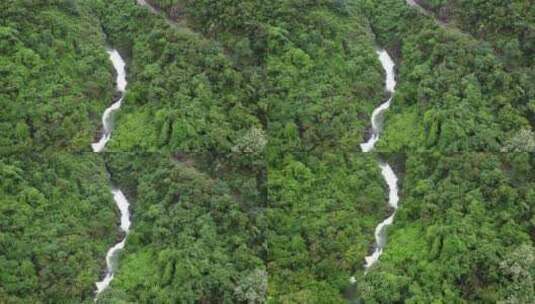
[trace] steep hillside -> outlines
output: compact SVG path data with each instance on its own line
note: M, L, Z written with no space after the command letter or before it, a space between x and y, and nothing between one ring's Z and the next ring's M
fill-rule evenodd
M116 217L103 160L92 154L73 155L66 153L57 153L53 155L22 154L15 157L3 158L0 163L0 302L17 304L30 303L93 303L94 282L101 276L106 249L118 236L115 229L115 221Z
M2 113L0 124L0 154L41 151L89 151L91 142L97 134L101 114L107 103L111 103L113 90L112 70L105 52L105 42L96 17L88 12L85 6L75 1L19 1L7 0L0 3L0 106Z

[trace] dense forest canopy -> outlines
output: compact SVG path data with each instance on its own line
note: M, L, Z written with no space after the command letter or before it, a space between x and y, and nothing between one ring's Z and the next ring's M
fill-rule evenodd
M130 1L117 1L92 1L90 4L101 17L102 25L110 40L127 57L129 85L124 107L119 114L116 122L117 128L108 149L112 151L129 151L133 150L152 151L230 151L240 138L245 136L254 128L264 130L261 118L254 114L260 111L255 103L253 90L246 75L235 68L220 46L216 42L208 40L186 28L178 28L166 22L156 15Z
M112 70L105 52L105 38L99 26L98 19L75 1L29 1L7 0L0 5L0 105L2 116L0 122L1 137L0 141L0 154L18 153L38 150L63 151L89 151L89 145L97 131L101 113L113 95Z
M224 0L5 0L0 6L0 303L237 303L241 304L344 303L531 303L535 297L535 106L535 8L529 0L500 1L434 0ZM106 51L115 49L126 62L126 92L120 108L111 114L112 133L103 153L90 153L91 145L103 134L103 111L119 99L113 66ZM372 135L371 114L389 97L393 98L389 109L378 116L379 138L374 153L362 153L359 145ZM96 297L94 283L105 278L107 250L124 238L126 247L113 257L113 277L109 287ZM110 190L120 188L129 202L132 226L127 234L119 229L121 213ZM384 48L395 62L396 92L385 92L385 70L376 54ZM384 250L377 263L365 270L365 260L377 247L377 225L395 213L392 224L382 230ZM380 165L392 166L399 189L399 209L388 206L392 192Z
M525 153L496 154L488 153L466 153L449 155L421 153L407 156L404 183L404 202L392 231L388 248L377 268L363 277L359 288L366 303L394 303L398 302L419 303L530 303L534 296L535 262L533 241L535 236L535 177L534 173L535 156Z
M269 208L267 212L269 223L267 240L269 253L267 261L269 277L269 295L275 299L273 303L345 303L342 291L348 286L348 278L356 271L361 271L364 259L372 242L375 225L384 218L387 213L384 203L386 190L374 156L359 153L341 154L329 153L320 158L312 156L307 153L296 153L286 158L283 163L269 168Z
M2 303L79 303L91 297L93 293L93 284L100 273L107 246L117 237L114 231L116 215L113 208L112 197L108 190L107 179L103 159L92 154L74 155L67 153L57 153L53 155L22 154L16 157L3 158L0 162L0 298Z
M163 11L162 15L154 14L134 1L108 1L56 1L41 3L9 1L4 4L2 23L3 88L1 97L5 111L3 149L9 152L18 151L29 145L74 151L84 150L98 131L99 114L113 93L110 69L104 50L108 44L118 48L128 62L129 91L122 110L117 114L115 135L109 145L109 151L141 150L146 151L231 151L240 141L254 133L270 139L269 156L277 158L286 152L305 152L355 148L367 135L368 116L381 99L381 70L373 49L379 45L387 46L398 63L399 87L392 111L388 114L385 135L379 144L380 151L519 151L517 142L533 143L535 121L533 55L533 12L523 0L508 4L459 1L416 1L438 15L449 14L445 27L400 0L377 1L277 1L259 4L254 1L148 1ZM163 14L178 22L165 22ZM31 106L38 101L41 107Z
M220 42L230 51L239 68L255 66L256 73L250 76L263 81L251 83L258 94L256 98L267 120L270 154L282 154L288 151L322 151L335 147L353 150L365 135L366 120L354 119L358 117L366 118L382 97L381 91L382 79L380 67L374 52L375 44L366 18L353 3L340 1L272 1L268 2L246 1L230 1L226 4L210 1L191 1L167 3L163 1L154 1L156 5L167 9L171 16L177 8L182 12L180 20L185 20L204 35Z
M255 179L250 170L242 169L234 173L224 170L214 170L201 165L206 161L217 162L223 168L236 163L231 160L217 160L206 154L191 154L171 155L163 153L146 153L127 156L121 153L111 155L109 162L114 182L122 185L127 194L135 203L133 217L136 227L128 238L128 246L112 289L103 292L102 301L112 303L116 301L171 303L239 303L252 293L261 298L265 297L267 285L266 269L262 258L265 254L265 222L263 210L266 206L266 195L261 191L263 178ZM253 286L247 281L255 279Z
M420 0L421 5L433 12L436 17L454 25L469 33L478 39L482 39L491 44L501 58L505 60L508 66L519 68L525 63L524 69L533 64L533 53L535 49L535 30L533 22L535 12L533 7L529 1L472 1L448 1L440 0L430 1Z
M378 2L364 1L368 6L374 30L381 44L386 45L399 59L399 85L392 111L388 115L390 120L386 127L384 139L379 148L383 151L425 151L432 150L457 152L468 151L494 152L506 150L511 140L527 129L530 135L524 141L533 140L535 90L533 84L534 77L532 63L519 59L517 68L512 68L507 61L487 42L460 30L453 24L442 26L432 18L423 14L400 1L388 0ZM479 10L479 5L473 4L473 10ZM521 47L517 46L516 52L521 52ZM523 21L529 24L529 17Z

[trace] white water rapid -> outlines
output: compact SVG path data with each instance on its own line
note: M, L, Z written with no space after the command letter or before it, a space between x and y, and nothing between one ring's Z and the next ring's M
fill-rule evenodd
M105 276L102 281L96 282L97 291L96 292L97 298L99 294L108 287L112 280L114 276L115 267L117 258L117 254L124 248L126 240L126 235L128 232L131 224L130 220L129 203L122 192L118 189L112 189L112 193L115 201L120 211L121 215L120 226L121 230L125 233L125 237L118 243L109 249L107 253L106 258L107 271Z
M395 216L395 210L391 215L378 225L375 230L375 237L376 243L375 248L373 253L365 258L365 268L367 269L376 263L383 252L383 249L386 244L386 227L392 224ZM399 199L398 192L398 184L397 186L398 179L390 166L386 163L381 162L379 165L381 169L381 172L388 186L389 190L389 206L397 210L398 206Z
M117 89L121 94L120 99L107 108L102 116L102 120L103 128L102 135L99 141L92 144L92 148L94 152L102 152L107 144L111 137L113 122L112 118L112 114L120 108L123 100L127 84L125 68L126 64L120 55L117 50L109 50L108 53L115 69L117 73Z
M120 212L120 228L125 234L123 239L108 250L106 257L106 266L107 268L105 276L101 281L95 283L97 288L96 292L95 301L96 302L100 293L107 288L113 279L117 262L118 253L124 248L127 236L131 223L130 218L129 203L120 189L112 189L113 198ZM122 94L119 100L106 109L102 117L103 129L103 133L99 142L92 144L93 151L97 153L102 152L111 137L112 129L112 114L119 109L125 94L127 85L125 67L125 63L117 50L110 50L108 53L115 69L117 74L117 90Z
M394 69L395 65L393 61L389 55L385 50L380 50L376 52L386 73L386 91L392 95L382 104L373 111L371 119L372 129L372 133L370 139L366 142L361 144L361 148L363 152L369 152L373 150L377 141L379 140L380 133L382 128L383 114L386 110L390 107L394 92L396 84L395 75Z
M398 189L398 179L390 166L385 162L381 161L379 165L382 175L388 186L389 190L388 203L390 207L394 208L394 212L387 218L376 226L375 233L375 239L376 243L373 253L365 258L365 267L366 271L378 261L386 244L386 227L392 224L394 219L399 200ZM391 95L388 99L374 110L371 117L372 131L370 139L366 142L361 144L361 148L363 152L371 152L374 148L376 143L379 139L382 130L383 114L390 106L396 86L395 73L394 69L395 65L388 53L384 50L378 50L377 52L380 61L386 73L386 91ZM350 282L354 284L356 281L355 277L351 277Z

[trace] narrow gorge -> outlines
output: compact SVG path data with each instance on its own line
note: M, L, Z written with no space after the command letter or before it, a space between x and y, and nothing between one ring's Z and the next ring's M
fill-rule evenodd
M535 27L532 0L498 1L422 0L223 1L209 0L5 0L0 5L0 261L0 304L98 303L287 304L472 303L532 303L535 298L535 83Z
M124 248L131 223L130 218L129 203L120 189L112 188L111 192L114 200L120 213L120 227L121 231L124 235L121 241L116 244L109 249L106 255L106 270L104 278L100 281L95 283L97 288L96 292L95 301L97 301L99 294L107 288L113 279L118 263L118 256L120 252ZM121 94L120 98L105 110L102 116L102 134L100 140L92 145L94 153L100 153L104 151L107 143L111 138L113 128L113 114L120 109L126 90L127 83L126 76L126 65L123 59L116 49L108 51L111 61L117 75L116 77L117 91Z
M399 196L398 193L398 178L388 163L380 160L379 165L382 175L385 180L389 190L388 197L388 205L395 210L391 215L382 222L378 224L375 230L375 247L373 253L365 258L365 267L366 271L378 261L386 244L386 230L388 226L392 224L395 216L395 211L398 207ZM361 144L361 148L363 152L368 153L373 151L376 143L379 139L383 127L384 113L390 107L395 90L396 83L395 74L395 65L392 59L385 50L380 50L376 52L386 74L385 84L386 82L386 92L390 95L387 100L375 109L372 114L371 120L372 130L370 139L366 142ZM354 277L350 280L354 282Z

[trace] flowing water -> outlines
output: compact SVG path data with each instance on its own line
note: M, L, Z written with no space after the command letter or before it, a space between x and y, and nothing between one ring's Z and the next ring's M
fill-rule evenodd
M131 224L130 220L129 203L120 189L112 189L113 198L120 212L120 228L124 233L123 239L108 250L106 257L106 273L103 279L96 283L96 291L95 302L99 294L108 287L112 280L116 269L118 253L124 248L128 232ZM105 147L111 136L113 125L112 114L120 108L125 94L127 85L125 67L125 63L117 50L109 50L109 55L117 74L117 89L121 94L120 99L105 110L102 117L103 129L102 136L98 142L92 144L93 151L97 153L104 151Z
M131 224L130 219L129 204L123 193L118 189L112 189L112 193L115 201L120 211L121 215L120 226L121 230L125 233L125 237L118 243L109 249L106 256L106 261L107 269L105 277L100 281L95 284L97 288L96 293L97 296L104 290L108 287L112 280L114 276L115 268L117 260L117 256L119 252L124 248L126 240L126 235L128 232Z
M369 140L361 144L361 148L363 152L370 152L373 150L382 130L383 118L383 114L390 107L396 83L394 69L395 64L389 55L385 50L378 50L377 54L386 73L386 91L391 94L388 99L373 111L371 120L372 130ZM124 248L127 234L130 227L130 221L129 204L122 192L118 189L113 189L112 194L121 214L121 230L126 234L123 239L108 250L106 257L107 270L104 279L96 283L97 290L96 293L97 297L104 290L108 287L112 280L114 275L117 256L119 252ZM117 72L117 89L122 95L119 100L106 109L102 117L103 129L102 136L98 142L92 144L93 152L102 152L111 137L112 129L112 114L119 109L122 103L127 83L126 81L125 64L122 58L116 50L108 51L114 67ZM365 258L365 268L367 269L376 263L381 255L386 244L386 227L392 224L395 216L395 210L391 215L382 222L378 224L375 230L375 235L376 245L373 253ZM389 206L397 210L399 200L398 191L398 179L390 166L385 162L380 162L379 165L382 174L389 188ZM144 0L137 0L138 4L148 7L154 13L160 13ZM350 281L355 284L355 278L351 277Z
M376 263L381 255L386 244L386 227L392 224L395 216L395 210L391 215L378 225L375 230L375 236L376 244L373 253L365 258L365 268L367 269ZM382 176L383 176L388 186L389 190L389 206L396 210L398 207L399 198L398 193L398 184L397 186L398 179L392 169L387 163L381 162L379 165L381 169Z
M398 193L398 179L391 167L386 162L380 161L379 165L382 175L386 182L389 188L388 203L394 210L392 214L376 226L375 233L375 247L373 253L365 258L365 267L366 271L378 261L386 244L386 227L392 224L395 216L395 211L398 207L399 198ZM378 50L377 52L380 61L386 73L386 90L391 96L373 111L371 119L372 131L369 140L361 144L361 148L363 152L371 152L374 148L376 143L379 139L382 130L383 118L384 112L390 107L392 100L396 84L394 67L396 66L388 53L384 50ZM353 277L350 278L351 283L355 283L356 279Z
M381 161L379 165L383 177L388 185L389 191L389 206L394 209L393 213L383 221L376 226L375 233L375 239L376 243L373 253L365 258L365 269L367 270L373 265L378 262L379 258L382 254L386 243L386 228L392 224L398 207L399 198L398 189L398 179L389 164ZM395 89L396 83L395 77L394 62L385 50L379 50L377 54L386 73L386 90L391 96L382 104L373 111L371 120L372 128L371 136L367 142L361 144L361 148L363 152L369 152L373 150L382 130L383 118L384 112L390 107ZM407 4L420 10L426 14L430 14L414 0L406 0ZM355 284L355 278L351 277L350 281ZM444 22L437 21L443 26Z
M372 129L371 135L368 141L361 144L361 148L363 152L369 152L373 150L377 141L379 140L380 133L382 129L383 115L386 110L390 107L394 90L396 85L394 69L395 65L393 61L385 50L380 50L376 52L386 73L386 90L391 96L383 103L373 111L371 119Z
M120 55L117 50L109 50L108 53L115 69L117 73L117 89L121 94L120 99L107 108L102 116L103 131L100 140L97 142L92 144L92 148L94 152L102 152L104 149L111 136L113 124L113 113L118 110L121 106L124 96L127 84L126 77L125 66L126 66L124 61Z
M373 265L378 262L379 258L382 254L386 243L386 227L392 224L398 207L399 198L398 189L398 179L389 164L385 162L380 162L381 173L387 184L389 189L389 206L394 209L394 212L377 226L375 230L375 237L376 243L373 253L365 258L365 266L366 270ZM361 148L363 152L369 152L373 150L382 130L383 118L384 112L390 107L395 89L396 84L394 67L396 66L393 61L385 50L379 50L378 53L381 63L386 73L386 90L391 96L382 104L373 111L371 120L372 128L370 139L366 142L361 144ZM429 16L429 12L422 7L414 0L406 0L406 4L417 8L425 14ZM438 21L440 25L444 26L444 22ZM350 281L355 282L354 276Z
M112 189L111 191L117 206L121 214L120 227L124 234L124 238L108 250L106 257L106 273L103 279L96 283L97 290L96 291L95 301L97 301L99 294L107 288L113 279L117 263L118 253L124 248L128 232L131 224L130 220L129 203L120 189ZM97 142L92 144L93 151L98 153L104 151L106 144L111 138L113 127L113 115L121 106L126 90L127 83L126 78L125 63L117 50L110 50L108 53L117 74L117 89L121 94L120 99L105 110L102 116L103 129L101 139ZM159 11L144 0L137 0L138 4L149 8L152 13L159 14ZM174 22L168 20L169 23L174 24Z

